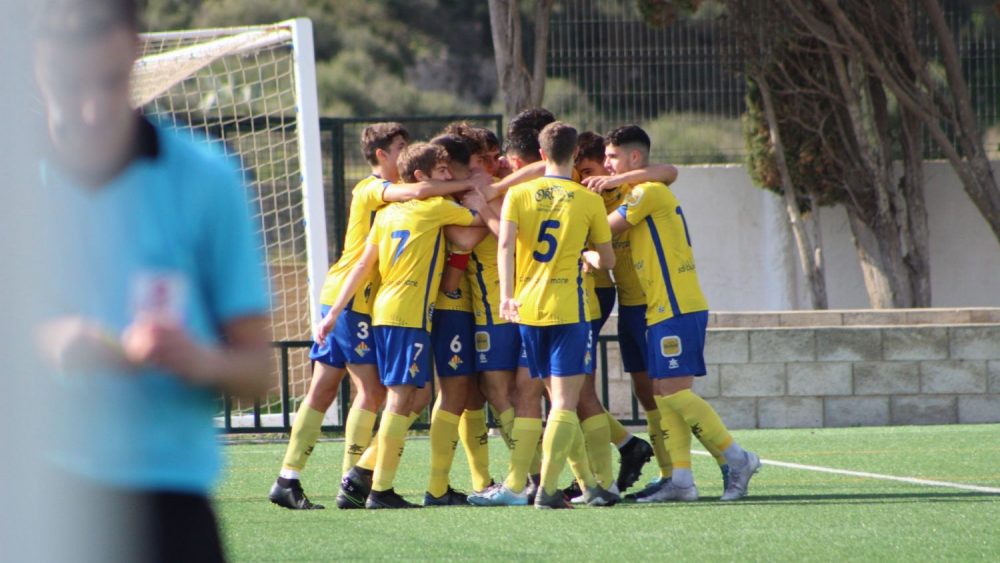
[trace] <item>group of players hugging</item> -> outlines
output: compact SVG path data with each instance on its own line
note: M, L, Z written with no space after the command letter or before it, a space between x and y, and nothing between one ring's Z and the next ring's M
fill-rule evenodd
M522 506L562 509L578 504L612 506L623 498L642 503L698 500L690 462L692 435L718 460L726 501L741 499L760 464L758 456L736 443L714 409L692 390L693 378L705 375L704 348L709 309L698 281L686 218L670 186L679 174L673 165L649 163L650 137L637 125L622 126L605 135L578 131L541 107L519 113L509 124L503 149L492 131L454 122L428 142L412 142L406 129L396 122L366 126L360 144L373 173L354 187L343 255L329 270L322 291L322 320L314 329L312 381L295 419L282 469L268 496L274 504L292 509L323 509L305 496L299 477L318 439L323 418L347 373L356 391L345 425L345 447L337 508L414 508L393 489L410 425L434 399L430 423L430 468L423 505ZM605 410L596 392L594 354L599 334L617 301L620 356L648 422L649 442L633 435ZM509 453L509 473L498 483L490 475L486 408L488 404ZM459 441L468 457L473 491L467 495L450 487L450 470ZM659 467L659 476L639 491L624 496L653 456ZM575 479L569 488L557 483L567 460ZM614 475L612 446L620 452L620 470ZM543 426L543 397L550 402Z

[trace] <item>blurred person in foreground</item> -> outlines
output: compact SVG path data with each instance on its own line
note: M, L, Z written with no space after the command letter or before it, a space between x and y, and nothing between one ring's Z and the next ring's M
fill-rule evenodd
M50 0L42 11L34 44L35 74L48 121L48 141L39 171L57 251L50 259L48 320L37 330L42 351L54 367L61 391L54 405L73 419L56 433L52 456L66 486L123 527L104 523L98 537L89 537L95 552L81 552L81 558L157 561L217 561L225 558L209 497L222 464L213 418L220 392L250 397L266 390L270 371L268 303L262 256L250 222L245 189L238 172L221 152L151 123L130 106L131 74L139 49L137 10L134 0Z

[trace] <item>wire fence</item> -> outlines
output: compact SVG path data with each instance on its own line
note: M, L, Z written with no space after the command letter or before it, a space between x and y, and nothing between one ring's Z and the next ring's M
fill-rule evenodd
M726 31L727 22L718 3L710 3L693 17L681 17L664 29L653 28L643 21L633 0L565 0L556 4L551 21L548 70L545 104L563 120L603 133L623 124L638 123L646 129L653 141L653 159L683 164L743 162L745 155L741 118L744 111L745 80L738 72L735 42ZM976 112L984 135L984 144L993 158L999 158L1000 128L1000 20L989 1L942 0L948 22L954 34ZM934 69L940 50L925 21L915 29ZM942 157L933 144L927 142L927 158Z

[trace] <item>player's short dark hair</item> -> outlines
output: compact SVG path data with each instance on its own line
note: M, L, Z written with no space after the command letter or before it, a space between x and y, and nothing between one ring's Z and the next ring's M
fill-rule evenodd
M510 156L514 156L528 164L542 160L539 151L538 131L533 129L519 129L509 134L505 143L505 153Z
M639 145L648 153L651 147L651 142L649 136L642 128L637 125L632 124L619 127L606 135L606 144L622 147L629 145Z
M433 145L439 146L445 149L451 162L456 162L465 166L469 165L471 160L473 143L458 135L452 134L442 134L428 141Z
M409 143L409 133L402 124L395 122L384 122L370 125L362 129L361 138L362 151L365 158L370 164L374 166L379 164L376 154L377 149L388 150L392 143L395 137L400 136Z
M437 164L449 161L449 156L444 147L434 144L421 142L410 145L400 154L397 165L400 176L404 182L412 183L417 181L415 174L418 170L429 176Z
M538 107L525 110L519 113L509 122L507 132L508 137L512 136L516 131L523 130L531 130L540 131L547 125L557 120L552 112L544 108Z
M124 28L137 33L140 27L138 9L135 0L46 0L37 21L36 31L39 38L72 42L89 40L105 34L117 28Z
M498 138L496 134L492 130L485 128L480 129L485 140L485 150L489 151L494 149L499 150L500 148L500 143Z
M549 161L560 164L566 163L571 161L577 148L578 136L577 130L571 125L557 121L548 125L539 133L538 140L540 147L546 154Z
M487 150L486 139L484 133L484 129L474 127L466 121L449 123L442 132L442 135L448 134L460 137L467 145L471 154L478 154L483 153Z
M576 157L577 164L584 160L591 160L599 163L603 163L605 159L605 139L600 135L592 131L579 132L577 144L579 150Z

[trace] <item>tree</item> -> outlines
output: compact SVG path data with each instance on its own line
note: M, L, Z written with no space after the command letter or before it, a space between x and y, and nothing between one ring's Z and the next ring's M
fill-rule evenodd
M938 0L896 0L874 3L863 0L819 0L821 7L811 6L813 0L786 0L798 19L832 49L849 50L861 59L867 70L889 90L906 113L925 127L936 146L940 148L959 177L967 193L1000 241L1000 190L984 148L954 38ZM918 5L941 56L936 61L945 71L944 83L935 79L931 72L928 57L917 43L913 28L898 24L902 22L915 23ZM868 26L874 17L891 25L879 26L884 35L870 36ZM956 132L953 140L947 133L948 129Z
M927 220L922 188L922 129L903 112L893 116L894 100L854 50L834 48L816 35L794 10L763 10L763 3L750 0L731 0L726 3L740 44L740 64L754 84L747 106L753 109L755 89L764 108L765 126L772 131L772 150L782 157L774 159L782 185L804 268L817 268L819 246L809 248L810 239L802 234L787 192L793 176L798 180L793 187L809 207L817 203L844 205L872 307L876 308L930 306ZM910 14L858 10L851 15L864 18L867 35L882 38L889 57L894 34L913 34L915 24ZM799 162L801 172L793 175L781 161ZM893 162L898 156L903 160L902 174L898 173ZM757 174L754 179L768 187L766 174ZM783 146L773 140L783 137L794 140ZM817 254L806 254L803 246Z
M746 139L750 148L748 161L751 177L760 185L769 187L782 195L801 266L807 282L813 309L827 309L828 305L818 213L815 212L819 202L817 182L796 182L803 177L809 177L808 163L801 159L812 139L792 137L799 131L787 127L793 150L789 151L784 142L778 115L788 115L788 108L776 109L776 101L771 89L769 74L775 73L780 46L787 41L782 30L775 25L780 19L769 17L758 3L746 0L729 2L731 21L740 23L730 27L740 53L740 65L747 76L747 113L744 121ZM812 174L812 179L819 180L818 176ZM794 165L798 174L792 174Z
M548 46L549 24L553 4L553 0L535 0L532 19L534 26L531 67L530 71L524 55L525 50L523 34L522 19L519 0L489 0L489 9L494 51L499 85L507 115L513 115L524 109L540 106L544 95Z

